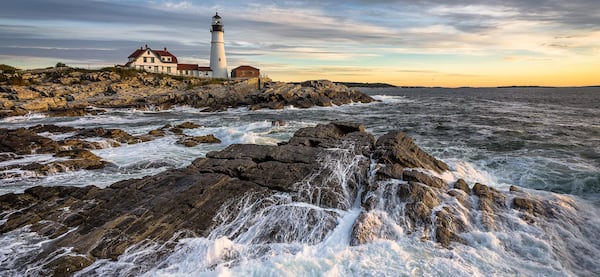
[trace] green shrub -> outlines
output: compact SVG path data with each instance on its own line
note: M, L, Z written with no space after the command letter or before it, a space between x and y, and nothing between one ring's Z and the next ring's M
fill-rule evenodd
M7 83L9 85L18 86L22 86L27 85L27 83L20 75L16 75L8 78Z
M19 71L19 69L9 65L4 64L0 64L0 71L5 74L13 74L18 71Z

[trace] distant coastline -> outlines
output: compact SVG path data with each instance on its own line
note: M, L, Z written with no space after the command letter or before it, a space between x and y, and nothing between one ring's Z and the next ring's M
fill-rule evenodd
M397 87L397 86L385 83L372 83L366 82L368 83L356 82L335 82L335 83L344 85L348 87L359 87L378 88L393 88Z
M594 85L586 85L580 86L576 85L568 86L554 86L532 85L513 85L491 86L460 86L456 87L450 86L429 86L407 85L395 85L387 83L377 82L372 83L370 82L334 82L332 83L343 85L350 88L390 88L413 89L426 89L437 88L442 89L467 88L496 88L500 89L511 88L559 88L563 87L584 88L596 88L600 87L600 84ZM0 64L0 74L30 73L34 74L56 72L56 71L73 70L84 72L95 72L104 71L112 67L108 67L99 69L89 69L69 67L62 63L58 63L55 67L51 67L31 69L22 69L4 64ZM0 83L7 81L0 76ZM287 82L291 84L301 84L301 82ZM184 76L177 76L173 76L177 78L186 77Z

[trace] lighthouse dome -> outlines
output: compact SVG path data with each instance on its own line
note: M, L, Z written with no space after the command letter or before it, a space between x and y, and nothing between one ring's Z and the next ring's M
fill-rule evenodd
M222 25L222 21L220 16L219 16L217 12L212 18L212 25Z

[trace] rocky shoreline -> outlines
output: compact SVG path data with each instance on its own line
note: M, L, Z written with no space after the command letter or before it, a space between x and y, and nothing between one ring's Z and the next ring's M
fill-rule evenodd
M532 195L516 187L504 192L479 183L470 184L460 179L449 183L438 176L448 170L448 165L423 151L405 133L394 131L377 138L365 131L363 124L335 122L298 130L289 141L276 146L236 144L197 159L188 167L166 171L157 175L121 181L102 189L93 186L81 187L33 187L20 194L0 195L1 220L0 233L4 234L25 228L49 239L41 253L31 253L20 261L22 267L38 268L36 274L62 276L84 269L100 259L116 259L130 247L148 242L163 244L163 253L153 253L157 256L167 255L179 239L187 237L206 237L216 232L235 240L251 227L258 230L251 239L251 243L301 242L315 244L334 228L338 219L333 211L350 209L359 202L360 213L352 228L350 245L359 245L379 239L395 239L399 236L416 235L424 241L433 241L446 248L468 243L461 235L472 230L476 224L487 231L497 230L512 219L504 216L509 212L518 214L519 220L534 225L547 221L563 224L583 224L570 215L575 210L572 203L557 196L543 198ZM277 206L279 201L295 201L309 205L295 207L303 210L305 227L300 231L287 228L289 218L279 217L262 225L258 220L240 220L240 213L248 213L249 218L265 214L265 206ZM80 136L90 132L106 134L112 131L99 132L96 128L76 131ZM392 223L402 227L402 234L392 227ZM60 153L65 156L78 156L75 152ZM41 126L18 131L33 132ZM131 141L126 135L122 141Z
M221 141L213 135L199 136L191 136L184 134L184 129L193 129L202 127L191 122L185 122L175 126L167 125L142 135L134 136L120 129L90 128L79 128L51 125L38 125L27 128L10 129L0 128L0 162L7 161L13 161L9 166L0 167L0 171L20 170L30 172L37 176L41 176L59 172L78 170L92 170L101 169L112 165L90 151L99 149L119 147L123 144L133 144L150 141L166 135L174 135L178 137L177 143L189 147L193 147L201 143L221 143ZM30 163L26 161L20 162L25 156L32 154L51 154L58 160L46 163ZM53 139L48 136L63 135L63 139ZM19 177L0 174L0 178L8 178Z
M205 111L221 111L233 107L248 107L253 110L260 109L281 109L285 106L303 107L340 105L356 102L368 103L374 101L371 97L343 85L324 80L303 82L299 84L276 82L263 78L256 78L244 80L217 80L193 78L140 72L129 69L116 69L93 71L66 68L61 70L31 71L23 73L1 74L5 82L0 82L0 117L25 115L32 112L43 113L53 116L77 116L102 113L107 108L167 109L176 105L188 105L195 108L201 108Z

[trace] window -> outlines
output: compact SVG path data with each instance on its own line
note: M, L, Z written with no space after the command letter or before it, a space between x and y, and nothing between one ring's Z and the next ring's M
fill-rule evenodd
M144 64L145 63L147 62L147 58L145 56L143 59Z
M157 66L154 67L154 72L158 72L159 67Z
M171 73L171 67L167 67L167 73Z
M151 59L151 63L154 63L155 61L154 57L149 58Z

